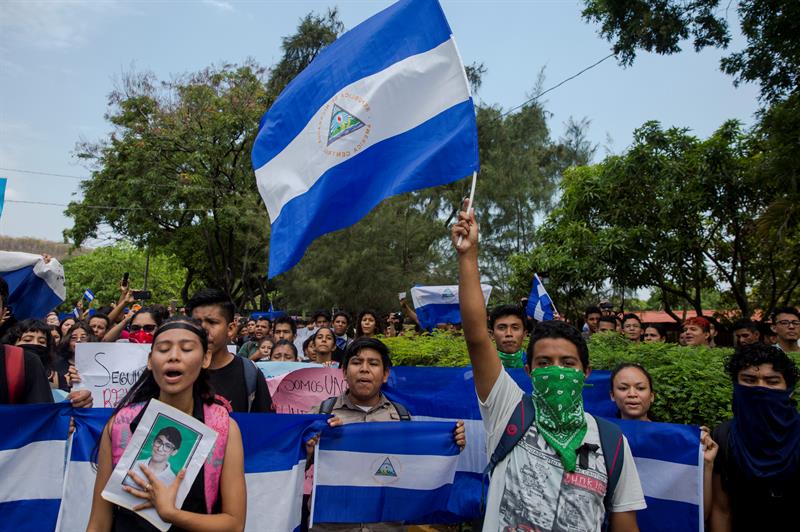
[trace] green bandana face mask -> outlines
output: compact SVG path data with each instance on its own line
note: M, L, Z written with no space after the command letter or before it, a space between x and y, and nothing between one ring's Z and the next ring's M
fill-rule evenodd
M526 358L526 353L523 349L515 353L511 354L504 353L498 350L498 355L502 364L506 368L523 368L525 364Z
M576 468L576 452L587 432L587 425L584 414L582 393L585 377L579 369L550 366L542 368L536 368L531 374L533 389L532 399L536 408L536 427L545 440L555 449L566 471L574 472Z

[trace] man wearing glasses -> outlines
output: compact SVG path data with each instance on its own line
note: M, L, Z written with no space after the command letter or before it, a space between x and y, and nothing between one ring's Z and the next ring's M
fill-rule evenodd
M772 316L772 330L778 335L778 342L774 345L786 353L795 352L800 352L800 347L797 340L800 336L800 313L796 308L790 307L776 308Z
M153 442L150 458L136 461L131 469L138 474L142 474L142 467L145 466L160 480L166 485L169 486L173 483L176 477L169 464L169 459L176 454L182 442L182 438L180 433L175 427L169 426L160 430ZM129 486L139 488L127 475L122 483Z

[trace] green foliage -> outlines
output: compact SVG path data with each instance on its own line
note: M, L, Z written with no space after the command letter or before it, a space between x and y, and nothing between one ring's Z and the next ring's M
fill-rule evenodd
M599 33L613 44L612 48L622 64L631 65L639 49L662 54L673 54L681 51L680 42L692 37L695 50L699 51L708 46L727 48L730 41L730 34L726 20L727 9L720 9L720 0L697 0L689 2L677 0L584 0L583 18L600 25ZM741 0L738 7L742 32L748 42L744 49L721 60L721 71L733 76L736 85L742 82L759 82L761 89L761 98L773 104L795 92L800 84L800 47L796 36L800 33L800 4L795 0Z
M466 344L462 336L442 331L434 330L431 334L402 336L381 339L390 349L392 364L398 366L420 366L459 367L468 366L470 363L466 348Z
M701 140L678 128L663 129L657 122L648 122L634 133L634 144L627 153L606 158L601 164L569 169L563 177L560 202L536 234L537 247L528 255L513 258L514 287L518 294L527 293L533 272L549 271L551 294L569 316L577 319L581 309L574 305L607 284L623 289L656 287L664 309L678 319L674 310L685 305L701 312L709 296L728 308L737 306L742 315L750 316L755 308L769 309L796 294L798 283L795 268L799 261L797 219L791 220L788 230L772 232L769 239L762 238L754 221L776 200L793 198L783 174L768 171L762 162L773 157L753 134L744 133L736 122L726 122L709 139ZM725 285L721 300L713 291Z
M115 304L120 295L119 284L125 271L130 273L129 286L134 289L142 289L147 254L129 244L122 243L111 247L102 247L83 255L65 259L63 263L65 273L67 296L61 310L71 311L75 304L82 296L85 289L90 288L95 295L93 307ZM179 299L186 275L185 269L178 266L178 258L172 255L156 254L150 257L148 280L148 288L153 294L152 302L167 305L171 299Z
M675 423L704 425L712 427L732 417L731 408L732 388L730 378L724 370L724 359L732 353L731 349L696 347L684 347L670 343L648 343L634 344L615 333L594 334L589 340L590 358L593 369L611 370L620 362L632 362L640 364L650 372L653 378L656 397L651 410L658 421Z
M653 376L656 398L651 411L660 422L713 426L732 417L731 405L732 391L731 381L724 369L725 358L733 351L727 348L684 347L670 343L650 343L634 344L615 333L594 334L589 341L590 359L593 369L610 370L621 362L635 362L646 368ZM470 364L463 337L446 332L434 331L431 335L394 337L381 339L390 349L393 365L402 366L464 367ZM796 362L800 363L800 356L794 356Z

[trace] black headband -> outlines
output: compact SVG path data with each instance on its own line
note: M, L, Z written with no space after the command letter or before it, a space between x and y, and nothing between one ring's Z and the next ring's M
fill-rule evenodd
M172 321L165 324L156 331L153 340L153 344L160 334L169 330L178 329L188 330L198 336L205 351L208 341L204 329L198 327L186 321Z

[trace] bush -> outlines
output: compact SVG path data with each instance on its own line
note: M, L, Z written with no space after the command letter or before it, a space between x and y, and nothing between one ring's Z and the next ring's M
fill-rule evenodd
M593 368L610 370L623 361L639 363L652 374L656 399L651 409L655 418L664 422L713 426L732 417L731 406L732 388L730 379L724 369L724 359L734 351L726 348L684 347L670 343L649 343L633 344L617 334L592 335L589 341L590 357Z
M610 370L622 362L636 362L647 368L653 377L656 396L652 411L659 421L674 423L713 426L732 417L731 405L732 389L730 380L724 369L724 359L734 351L729 348L684 347L670 343L633 344L617 334L593 335L588 342L591 362L593 369ZM382 339L391 350L393 365L414 366L464 367L470 364L463 336L441 331L435 331L431 334ZM796 362L800 363L800 357L793 356Z

